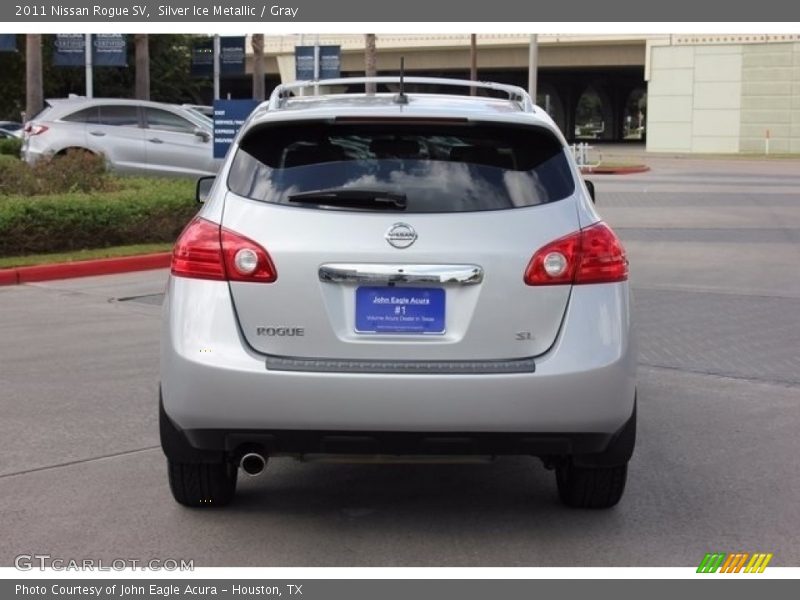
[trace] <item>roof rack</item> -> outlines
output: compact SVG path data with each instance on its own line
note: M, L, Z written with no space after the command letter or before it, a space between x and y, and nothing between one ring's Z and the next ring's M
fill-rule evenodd
M534 112L534 104L529 95L523 88L513 85L490 82L443 78L418 77L399 76L362 77L297 81L279 85L273 90L268 103L267 110L275 110L283 107L290 92L313 88L317 95L320 86L328 86L363 84L370 83L383 84L393 83L400 84L402 79L404 83L423 85L461 87L493 90L507 93L509 101L518 103L521 110L525 112Z

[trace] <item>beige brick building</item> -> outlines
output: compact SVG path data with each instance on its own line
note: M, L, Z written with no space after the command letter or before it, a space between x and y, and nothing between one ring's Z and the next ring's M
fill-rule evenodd
M665 44L664 40L648 41L649 59L646 72L648 82L647 149L653 151L733 153L764 153L768 148L771 153L800 153L800 35L755 35L721 36L675 36Z

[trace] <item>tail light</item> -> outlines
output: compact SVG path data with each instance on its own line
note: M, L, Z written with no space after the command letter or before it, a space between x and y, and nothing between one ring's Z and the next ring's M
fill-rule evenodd
M38 135L46 132L49 128L46 126L33 123L29 123L25 125L23 130L27 135L32 136Z
M554 241L539 249L532 257L525 271L524 282L529 285L591 284L624 281L628 279L628 262L623 246L614 232L605 223L601 222Z
M173 249L171 274L182 277L226 281L237 281L271 283L277 279L277 274L271 259L266 250L256 242L207 220L198 217L189 223L179 237Z

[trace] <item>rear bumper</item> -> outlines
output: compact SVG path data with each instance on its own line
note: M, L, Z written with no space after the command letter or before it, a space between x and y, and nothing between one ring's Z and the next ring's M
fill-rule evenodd
M24 143L20 155L21 159L31 165L32 165L39 161L45 154L41 151L35 148L31 148Z
M631 457L635 440L636 408L620 429L613 433L551 433L517 432L506 433L462 432L323 431L227 429L203 429L181 430L166 414L161 401L160 406L161 447L169 458L177 462L221 462L226 460L236 463L247 453L255 452L265 456L311 457L316 456L475 456L528 455L554 459L570 456L579 462L596 466L623 464Z
M363 442L374 447L393 446L397 434L409 435L401 445L416 448L444 435L470 436L469 444L479 448L496 434L513 434L498 445L554 444L570 453L601 448L629 420L635 402L635 351L632 341L627 283L575 287L557 341L547 353L535 359L535 372L452 374L313 372L267 370L266 357L250 350L241 338L226 283L171 278L164 306L161 367L164 410L172 423L187 434L192 446L228 450L237 432L265 436L263 442L281 449L303 447L324 448L331 436L349 432L382 432L381 439Z

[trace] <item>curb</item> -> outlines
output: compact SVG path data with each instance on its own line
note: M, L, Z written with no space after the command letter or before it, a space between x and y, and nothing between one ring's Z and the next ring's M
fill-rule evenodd
M647 172L651 169L645 165L631 165L633 166L611 167L604 167L600 166L592 168L593 167L584 167L580 169L583 174L627 174Z
M138 271L165 268L170 267L171 255L170 251L162 253L61 263L30 266L5 269L0 269L0 286L98 275L115 274Z

